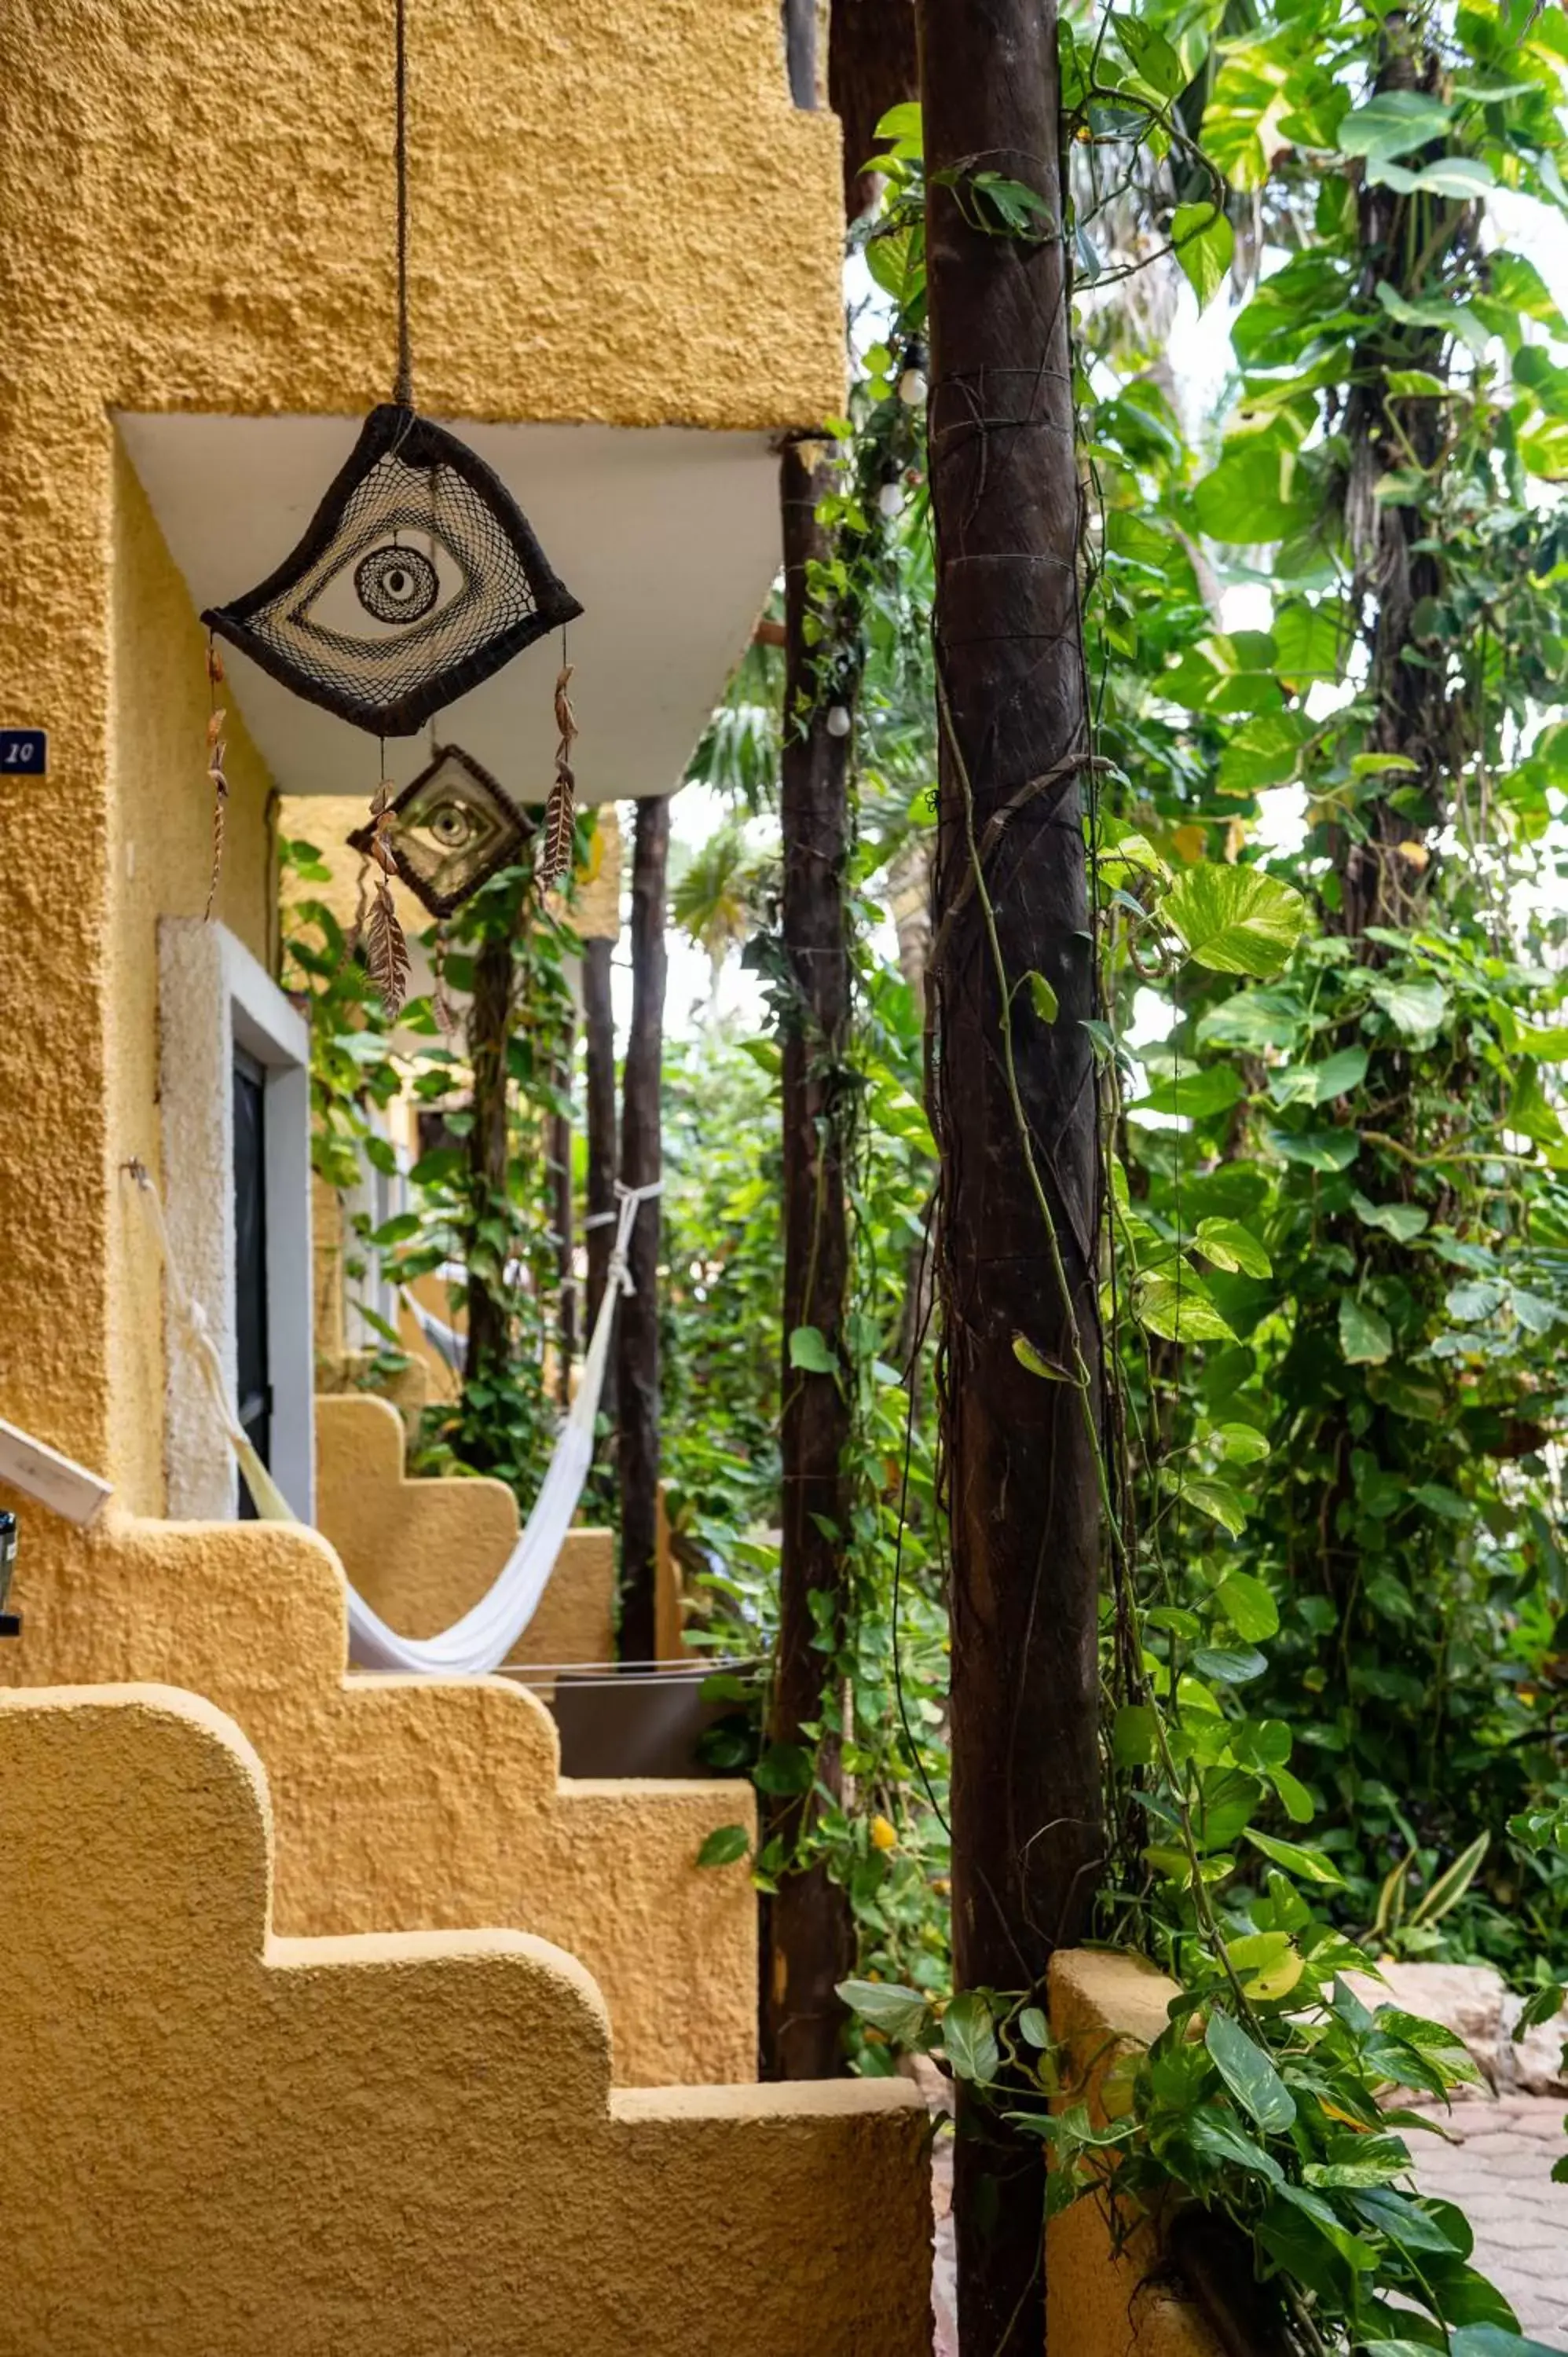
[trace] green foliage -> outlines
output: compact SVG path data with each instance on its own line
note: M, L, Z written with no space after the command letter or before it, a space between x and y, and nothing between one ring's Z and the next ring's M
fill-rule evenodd
M330 905L303 891L285 902L283 939L283 983L291 995L308 1003L310 1018L311 1150L314 1175L338 1196L343 1219L345 1291L360 1303L362 1321L374 1331L381 1323L363 1297L376 1245L375 1221L360 1201L368 1170L396 1173L396 1155L386 1134L385 1111L402 1092L403 1077L386 1024L380 992ZM280 877L295 887L331 883L332 872L317 846L303 840L285 840L278 845ZM395 1330L387 1329L363 1366L363 1380L373 1384L400 1371L406 1362ZM416 1003L408 1012L417 1020L422 1008Z
M422 1103L444 1110L444 1137L422 1156L410 1173L421 1217L417 1234L392 1243L392 1271L401 1283L456 1265L446 1294L454 1311L467 1308L476 1285L501 1306L505 1351L477 1371L467 1363L456 1402L426 1412L414 1467L424 1473L480 1470L509 1481L524 1513L532 1506L553 1448L561 1416L557 1385L552 1379L558 1331L560 1273L552 1162L552 1116L571 1111L567 1059L575 1016L566 963L576 943L560 915L539 894L531 866L503 870L471 898L445 926L444 973L452 991L472 994L478 960L499 949L507 978L507 1017L497 1042L505 1096L505 1177L489 1177L470 1151L476 1041L471 997L467 1039L448 1045L432 1012L421 1008L413 1018L425 1039L412 1089Z
M303 895L285 907L285 985L311 1000L312 1161L317 1177L338 1194L347 1220L346 1286L355 1297L372 1266L397 1287L447 1270L446 1302L454 1318L465 1308L469 1282L480 1282L503 1301L508 1340L505 1363L465 1383L456 1402L426 1412L412 1469L432 1473L482 1469L510 1480L526 1512L552 1451L560 1412L550 1390L548 1360L558 1312L559 1273L547 1146L549 1116L568 1104L563 1060L573 1014L564 961L572 944L558 917L539 904L531 869L510 868L494 878L451 920L422 937L440 973L437 993L408 1001L392 1035L357 946L327 903ZM488 942L507 946L512 976L504 1056L508 1131L505 1184L490 1184L473 1168L470 1049L446 1011L446 993L471 990L475 960ZM386 1132L385 1110L401 1096L441 1118L440 1140L412 1160L399 1157ZM368 1168L406 1177L410 1208L379 1225L355 1203ZM360 1299L360 1317L381 1339L358 1372L362 1383L377 1385L407 1365L397 1334ZM297 842L282 845L284 871L300 884L328 882L332 872L315 845Z
M875 2003L1054 2147L1053 2203L1114 2187L1117 2207L1181 2190L1243 2230L1304 2347L1517 2346L1508 2306L1472 2269L1463 2220L1413 2195L1396 2085L1441 2094L1474 2072L1444 2032L1352 1996L1342 1975L1377 1951L1489 1955L1554 1995L1568 1950L1568 1882L1558 1841L1568 1620L1560 1437L1568 1412L1561 920L1551 914L1567 669L1563 520L1548 486L1568 471L1568 379L1541 339L1568 334L1523 256L1484 251L1474 203L1494 183L1565 206L1557 20L1518 6L1386 19L1306 0L1226 24L1153 4L1063 34L1074 249L1097 297L1079 311L1078 389L1091 514L1086 629L1103 782L1090 832L1108 1017L1095 1028L1104 1094L1113 1265L1103 1302L1122 1408L1104 1620L1113 1865L1103 1930L1158 1958L1181 1987L1171 2026L1096 2117L1035 2039L1040 1994L963 1993L989 2020L991 2069L913 1985ZM1217 448L1195 448L1131 305L1099 300L1164 230L1200 304L1232 273L1233 409ZM882 235L897 246L906 319L922 301L918 123L900 122ZM1271 795L1300 794L1301 848L1272 847ZM1247 587L1254 629L1225 628L1225 587Z

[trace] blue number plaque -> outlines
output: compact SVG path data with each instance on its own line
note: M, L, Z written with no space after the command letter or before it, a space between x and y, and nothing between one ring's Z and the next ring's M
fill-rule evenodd
M16 775L41 779L47 772L47 732L39 728L0 727L0 781Z

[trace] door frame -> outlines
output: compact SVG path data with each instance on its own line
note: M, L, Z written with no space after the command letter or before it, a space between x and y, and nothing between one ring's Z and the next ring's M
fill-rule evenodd
M270 1472L296 1515L308 1523L314 1517L314 1354L312 1287L309 1036L305 1019L242 942L220 923L165 917L159 922L160 1096L164 1204L170 1244L188 1287L207 1316L232 1400L236 1377L233 1100L233 1049L242 1048L265 1071L264 1198L267 1230L268 1357L273 1398ZM231 1520L238 1514L238 1478L220 1417L188 1353L171 1337L166 1345L166 1479L169 1518Z

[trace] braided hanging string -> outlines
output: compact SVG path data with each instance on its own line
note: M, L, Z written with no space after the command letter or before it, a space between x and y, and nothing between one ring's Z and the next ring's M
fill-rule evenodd
M398 361L393 393L393 404L412 410L413 404L411 338L408 296L408 174L406 124L407 75L405 0L395 0L395 135Z
M575 788L571 755L577 732L574 710L568 693L574 667L565 662L565 633L563 630L562 665L554 689L554 707L558 736L554 778L546 804L537 873L540 888L545 888L564 879L572 869L575 810Z
M210 630L208 638L207 664L209 685L209 714L206 731L207 771L213 789L211 863L204 921L211 921L221 874L229 786L224 765L228 745L222 732L228 714L218 699L218 691L226 677L221 657Z
M385 1018L394 1020L405 996L410 966L408 947L392 899L390 880L396 871L390 843L391 811L397 789L386 774L385 738L381 743L381 779L371 803L371 838L360 866L354 934L381 997ZM406 0L395 0L395 118L394 148L396 185L397 367L392 403L404 410L413 408L412 354L407 282L408 241Z

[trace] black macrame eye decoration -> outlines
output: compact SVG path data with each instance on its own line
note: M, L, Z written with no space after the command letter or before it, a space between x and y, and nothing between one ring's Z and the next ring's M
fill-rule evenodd
M583 609L551 569L521 510L494 471L464 443L414 411L409 307L406 0L394 0L397 364L392 403L375 409L293 554L257 588L203 615L204 620L292 691L378 737L412 735L440 707L480 683L549 630L576 618Z
M513 864L536 828L532 818L519 811L498 780L459 747L434 747L432 760L397 797L381 821L381 841L390 852L398 875L434 916L444 920L503 867ZM365 856L372 855L376 822L349 835L349 845Z
M413 734L443 706L478 685L556 625L564 630L555 701L560 737L546 850L537 866L542 888L571 858L574 786L569 757L575 726L567 699L564 625L584 610L550 567L525 515L493 469L456 436L416 413L413 401L410 316L406 0L394 0L397 362L392 403L374 409L295 551L254 590L205 612L202 620L291 691L381 738ZM432 763L399 795L383 771L371 801L370 824L349 838L364 857L353 942L379 986L389 1021L397 1017L411 963L388 879L397 873L438 918L445 917L515 855L532 830L494 780L458 748L433 748ZM222 769L221 661L209 636L213 705L207 734L214 797L213 898L217 888L227 786Z
M386 404L371 412L352 454L331 485L299 544L279 568L257 587L202 619L293 692L378 736L411 735L435 712L492 674L536 640L583 610L552 571L524 515L495 472L458 438L404 406Z

